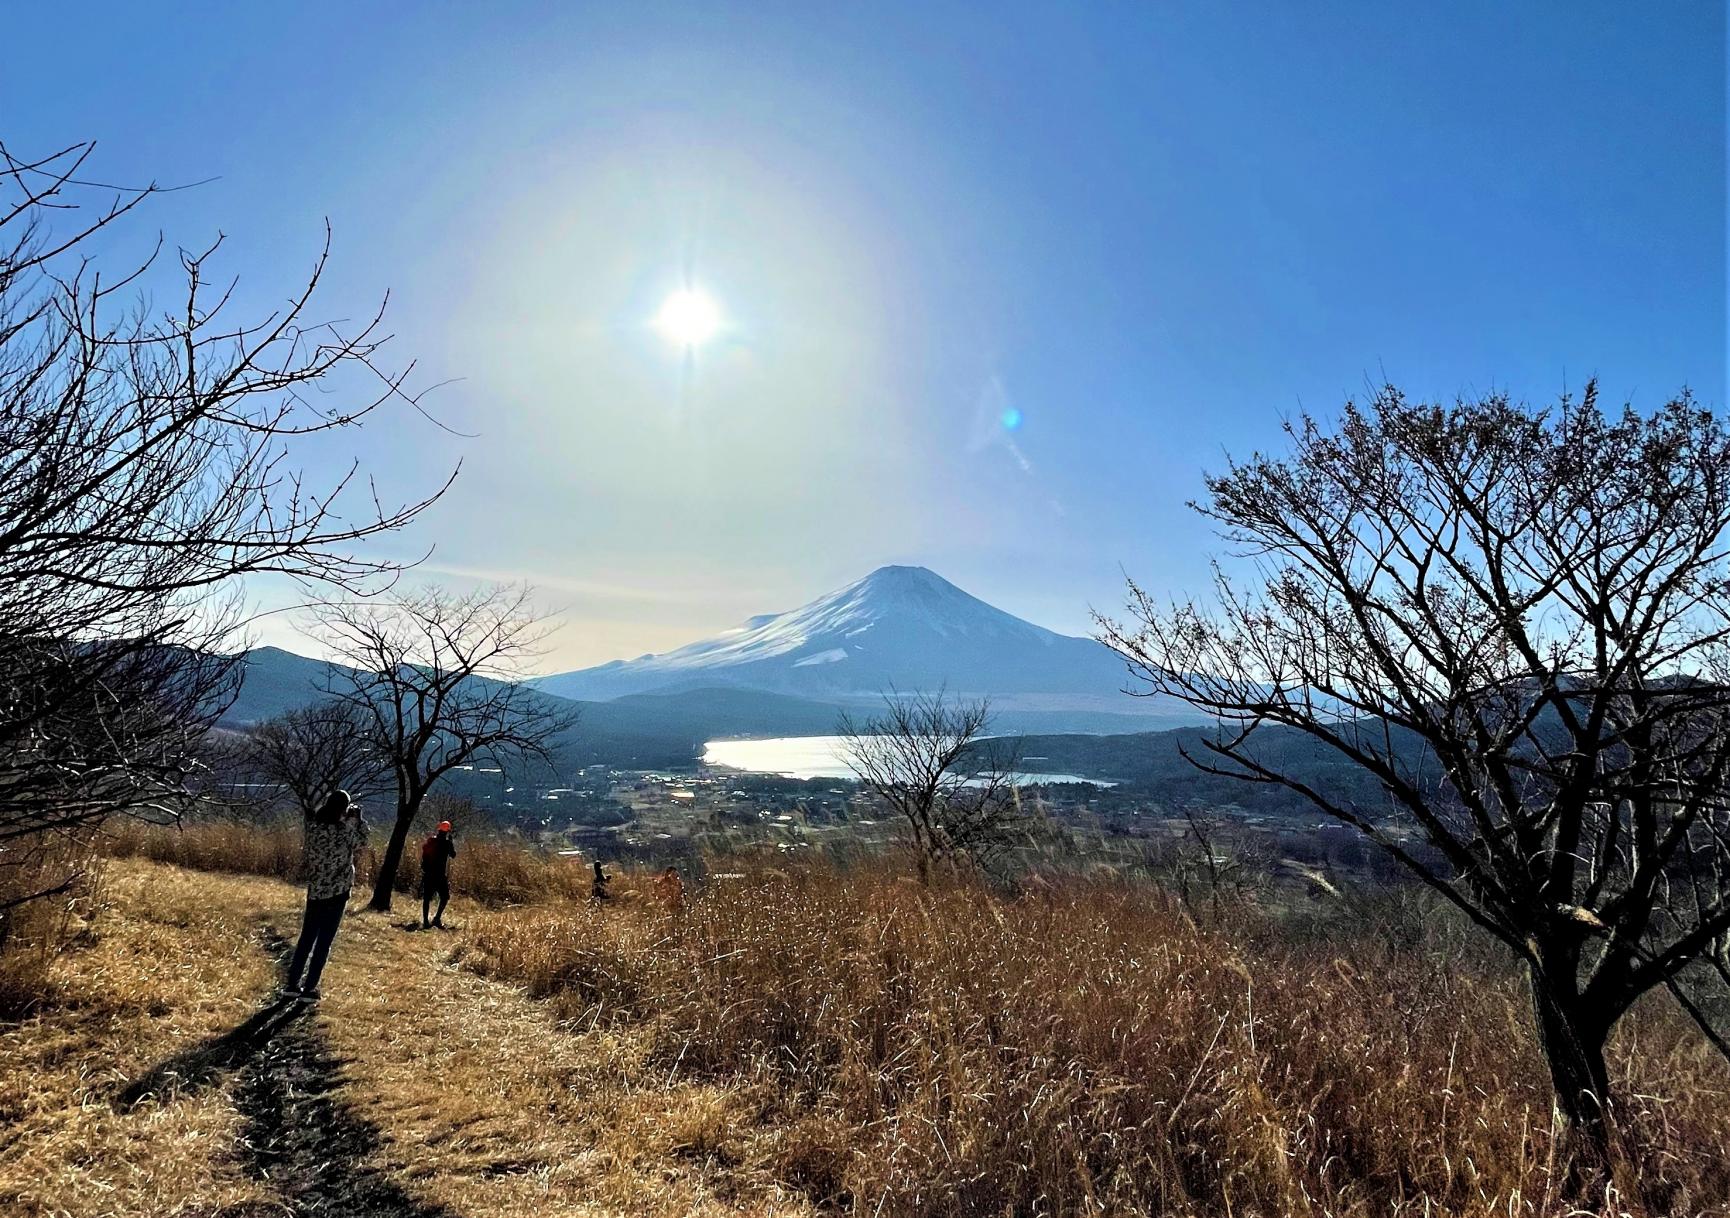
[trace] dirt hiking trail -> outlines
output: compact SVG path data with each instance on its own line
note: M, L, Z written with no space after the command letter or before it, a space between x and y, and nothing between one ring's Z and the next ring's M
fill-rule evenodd
M331 1218L539 1218L623 1214L806 1214L809 1202L743 1170L726 1142L750 1123L737 1098L722 1089L661 1074L647 1037L633 1029L589 1030L558 1025L547 1004L462 967L473 927L496 915L453 903L447 931L420 931L403 910L378 915L350 905L313 1005L281 1000L271 991L299 929L301 892L289 884L246 876L209 877L154 864L128 863L116 893L136 919L158 919L197 942L154 945L156 976L185 954L221 956L203 966L227 992L220 1005L204 994L202 1024L159 998L150 1043L174 1045L102 1090L107 1122L132 1143L140 1174L159 1172L167 1161L138 1143L146 1138L176 1140L175 1125L197 1111L213 1131L178 1154L173 1184L136 1186L154 1204L60 1205L60 1195L20 1212L60 1216L152 1213L187 1218Z

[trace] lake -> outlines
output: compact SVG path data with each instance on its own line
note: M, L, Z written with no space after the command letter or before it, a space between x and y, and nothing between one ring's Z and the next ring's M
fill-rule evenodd
M825 778L853 778L844 758L845 738L836 735L739 740L717 740L705 742L702 763L754 773L773 774L802 779ZM1107 788L1115 784L1071 774L1026 772L1022 776L1024 783L1085 783Z

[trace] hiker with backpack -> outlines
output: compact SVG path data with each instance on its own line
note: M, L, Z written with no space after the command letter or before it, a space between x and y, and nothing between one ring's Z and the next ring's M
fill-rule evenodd
M422 929L434 927L443 929L442 915L450 896L448 864L457 855L451 835L453 825L448 821L440 821L436 833L427 837L421 846L421 892L423 903ZM437 912L428 918L434 894L439 898Z

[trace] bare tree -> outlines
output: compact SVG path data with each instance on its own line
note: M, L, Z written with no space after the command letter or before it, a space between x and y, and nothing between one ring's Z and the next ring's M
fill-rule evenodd
M549 629L532 609L527 588L502 587L461 595L433 588L395 592L371 602L327 603L311 627L344 666L333 667L329 692L371 720L370 734L396 781L396 805L392 832L375 884L371 908L388 911L396 874L411 825L435 783L457 767L485 759L501 765L517 760L550 761L549 745L577 722L574 706L520 684L528 662L537 655Z
M374 737L375 726L372 716L344 699L329 698L309 706L296 708L251 729L243 747L248 771L281 796L286 795L303 814L312 815L334 789L346 789L357 801L383 789L389 769L385 751Z
M1018 780L1019 742L988 737L991 714L987 701L954 702L941 692L885 696L883 713L861 722L845 714L839 724L844 758L855 777L898 813L906 823L922 877L928 880L933 865L986 861L1010 841L1021 813Z
M1306 415L1287 427L1293 451L1284 459L1257 455L1209 478L1202 511L1253 567L1247 582L1218 569L1214 604L1159 603L1132 582L1129 625L1101 619L1101 638L1124 655L1149 691L1175 696L1219 719L1219 733L1193 761L1212 772L1288 787L1376 842L1524 961L1559 1110L1589 1152L1604 1149L1609 1088L1604 1049L1611 1028L1643 993L1667 985L1722 1049L1725 1043L1676 979L1730 929L1729 641L1730 440L1722 423L1684 396L1646 418L1629 409L1607 417L1589 384L1583 399L1536 411L1497 396L1447 406L1414 404L1389 387L1329 427ZM1258 739L1270 725L1314 738L1379 779L1386 804L1366 807L1270 762Z
M355 555L354 543L404 525L435 497L385 507L353 466L315 485L294 467L299 442L316 433L352 428L393 400L415 408L403 377L380 369L378 316L346 335L309 312L326 263L323 252L281 309L250 321L230 318L233 282L211 285L216 246L180 253L170 269L153 253L108 275L92 253L98 238L162 192L157 187L103 188L82 176L93 146L82 143L44 157L20 160L0 145L0 793L0 869L50 840L78 837L114 811L174 816L184 804L197 741L234 693L233 661L221 659L239 618L234 578L261 571L344 588L363 587L395 566ZM152 294L171 288L172 307L156 308ZM37 894L0 895L0 905Z
M1258 872L1266 874L1268 861L1241 841L1229 842L1222 840L1222 824L1219 819L1186 805L1180 810L1187 827L1183 837L1174 843L1167 862L1170 876L1177 884L1179 896L1186 908L1196 910L1194 891L1205 884L1209 908L1216 919L1224 902L1238 903L1249 894L1251 878ZM1256 866L1245 866L1252 859Z

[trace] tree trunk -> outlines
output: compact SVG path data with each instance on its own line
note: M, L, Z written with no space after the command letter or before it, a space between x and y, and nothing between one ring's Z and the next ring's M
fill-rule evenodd
M387 912L391 909L395 880L413 820L418 810L418 804L398 808L395 823L375 880L373 895L368 907L374 911Z
M1588 1170L1603 1163L1609 1146L1606 1112L1610 1097L1605 1052L1609 1023L1584 1010L1578 994L1564 992L1537 973L1531 979L1540 1044L1553 1083L1556 1109L1579 1160L1577 1167Z

